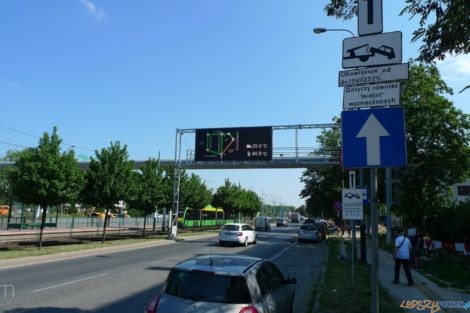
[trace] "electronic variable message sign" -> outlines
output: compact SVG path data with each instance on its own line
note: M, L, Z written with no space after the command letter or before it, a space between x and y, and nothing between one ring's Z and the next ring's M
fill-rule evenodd
M272 160L272 127L242 127L240 128L223 128L201 129L196 129L195 156L195 161L247 161Z

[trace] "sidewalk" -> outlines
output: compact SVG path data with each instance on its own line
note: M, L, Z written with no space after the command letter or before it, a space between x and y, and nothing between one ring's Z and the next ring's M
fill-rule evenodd
M407 286L407 280L402 266L400 270L400 284L391 283L394 279L394 268L395 262L391 254L379 248L378 255L378 278L380 285L388 291L390 295L397 300L397 308L401 307L404 312L424 312L428 313L443 312L470 312L470 294L458 291L451 288L442 288L412 268L411 272L414 284L413 286ZM452 309L443 307L445 304L439 306L437 301L459 301L467 303L468 309ZM367 250L367 263L371 263L370 256L371 258L370 247L368 243ZM359 237L356 241L357 256L360 256L360 250ZM347 239L348 243L350 244L350 239ZM428 299L430 302L423 302ZM448 306L453 303L447 303Z

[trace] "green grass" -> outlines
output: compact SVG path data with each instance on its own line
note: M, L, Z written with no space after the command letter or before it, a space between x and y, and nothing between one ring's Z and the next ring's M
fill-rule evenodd
M462 256L449 254L450 255L442 255L435 259L429 260L425 262L419 272L437 283L442 287L452 287L462 289L470 293L470 258L466 258Z
M371 299L370 282L370 267L367 265L357 264L355 268L355 273L356 283L353 288L351 278L351 260L341 260L339 257L339 251L340 239L330 237L328 245L328 258L323 279L323 284L318 285L315 292L320 294L320 305L319 312L329 313L344 312L356 313L370 312ZM387 313L404 312L399 307L400 304L391 297L386 290L380 287L379 294L379 311L382 313Z
M91 239L75 240L67 240L65 237L63 240L49 241L44 241L41 249L37 249L37 242L31 242L24 244L5 244L0 247L0 259L5 259L18 258L30 256L34 256L49 255L66 252L71 252L106 247L143 243L158 240L164 240L168 238L167 234L152 234L148 232L145 238L140 237L136 238L110 236L106 239L105 243L101 243L101 237L99 236ZM182 238L188 238L192 236L210 234L214 233L214 231L207 230L191 232L187 231L179 233L178 236Z

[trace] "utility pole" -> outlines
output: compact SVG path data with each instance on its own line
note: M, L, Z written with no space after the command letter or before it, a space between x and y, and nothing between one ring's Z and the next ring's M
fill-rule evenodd
M377 168L370 168L370 190L371 212L371 254L371 313L379 313L379 305L378 298L379 300L378 287L378 227L377 204Z

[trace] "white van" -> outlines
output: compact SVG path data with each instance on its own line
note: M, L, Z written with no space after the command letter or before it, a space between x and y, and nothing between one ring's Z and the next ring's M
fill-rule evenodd
M271 229L270 220L268 217L262 216L258 216L255 220L255 230L265 230L270 231Z

